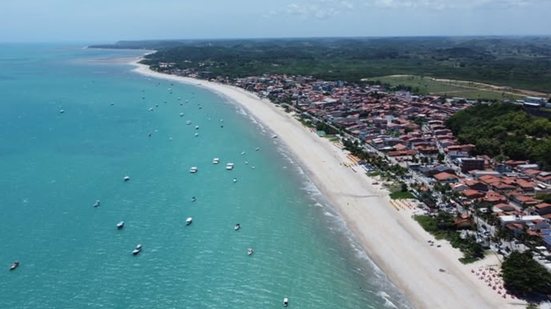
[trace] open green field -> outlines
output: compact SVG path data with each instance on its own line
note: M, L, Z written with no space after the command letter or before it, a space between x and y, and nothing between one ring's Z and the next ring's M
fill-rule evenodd
M367 79L370 81L377 81L384 84L388 84L393 87L400 86L404 86L411 87L416 93L446 96L453 97L460 97L470 99L475 99L498 100L510 99L512 100L522 98L522 95L519 95L494 89L470 82L456 81L444 81L435 79L431 77L427 77L411 75L390 75L392 76L387 76L371 78Z

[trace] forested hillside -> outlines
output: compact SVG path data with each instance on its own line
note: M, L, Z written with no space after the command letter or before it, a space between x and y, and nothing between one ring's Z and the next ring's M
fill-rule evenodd
M521 89L551 92L551 38L545 37L399 37L395 38L313 38L289 39L212 40L133 41L95 47L156 49L158 53L149 55L145 62L154 67L163 62L175 63L176 68L203 72L209 76L241 77L269 73L281 73L301 75L312 75L322 79L356 81L366 78L405 74L482 82Z

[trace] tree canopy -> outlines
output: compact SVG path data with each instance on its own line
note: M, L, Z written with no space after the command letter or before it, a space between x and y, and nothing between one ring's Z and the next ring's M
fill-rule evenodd
M513 294L526 298L536 298L549 297L551 294L551 274L541 265L532 259L531 253L527 251L523 253L513 252L510 256L506 258L502 265L502 273L506 289Z
M551 121L545 118L530 115L519 106L503 103L487 105L477 105L457 113L447 121L447 125L456 135L461 142L476 144L476 153L481 154L486 154L494 157L503 156L516 160L528 160L540 164L542 168L547 170L551 169Z

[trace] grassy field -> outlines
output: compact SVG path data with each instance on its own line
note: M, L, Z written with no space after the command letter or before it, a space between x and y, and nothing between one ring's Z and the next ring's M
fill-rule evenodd
M391 199L415 199L415 197L409 192L396 191L390 194Z
M470 99L485 99L489 100L518 99L524 96L494 89L488 86L484 86L476 83L460 81L443 81L430 77L426 77L411 75L392 75L390 76L386 76L367 79L370 81L377 81L394 86L402 85L411 87L420 94L445 95L451 97L460 97Z

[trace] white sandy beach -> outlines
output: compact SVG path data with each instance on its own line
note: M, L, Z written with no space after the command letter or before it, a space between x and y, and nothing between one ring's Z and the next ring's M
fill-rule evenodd
M259 98L255 95L239 88L206 81L164 74L152 71L147 66L137 64L136 72L147 76L204 87L230 98L245 109L256 119L275 133L294 155L314 183L345 220L368 254L375 262L406 295L416 308L508 308L524 306L523 302L509 298L504 299L472 274L470 270L484 263L496 264L497 260L493 256L474 265L463 265L457 260L462 254L443 241L437 241L442 247L430 246L426 241L434 238L420 227L411 217L412 210L398 210L390 205L387 193L376 186L372 185L373 179L342 164L348 161L344 152L336 147L328 140L317 136L277 106Z

